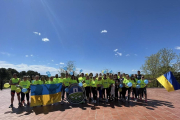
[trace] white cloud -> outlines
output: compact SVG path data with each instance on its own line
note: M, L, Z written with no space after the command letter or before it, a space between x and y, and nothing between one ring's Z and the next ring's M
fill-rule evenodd
M56 64L54 65L58 65L60 64Z
M40 37L41 33L36 32L32 32L36 35L39 35Z
M139 71L137 70L133 70L135 69L131 70L134 72L135 71Z
M32 57L34 55L31 54L30 56Z
M178 47L175 47L175 49L180 50L180 46L176 46Z
M25 55L25 57L28 57L28 55Z
M51 63L46 63L49 64Z
M118 55L121 56L122 56L122 53L117 52Z
M0 53L4 55L11 56L11 54L6 52L0 52Z
M61 62L60 62L60 64L65 64Z
M54 60L50 60L53 62L54 62Z
M126 56L130 56L128 53Z
M115 55L117 55L116 53Z
M34 34L38 34L38 32L33 32Z
M21 63L22 64L17 64L17 65L9 63L5 61L0 61L0 68L13 68L20 72L21 71L26 71L31 70L36 71L40 73L45 75L46 73L46 71L50 71L51 75L54 75L58 73L58 69L54 68L55 67L50 67L43 65L29 65Z
M42 41L47 42L50 40L47 38L42 38Z
M118 49L113 50L116 52Z
M137 56L137 54L133 54L136 56Z
M107 30L102 30L101 33L107 33Z
M35 61L37 60L32 60Z

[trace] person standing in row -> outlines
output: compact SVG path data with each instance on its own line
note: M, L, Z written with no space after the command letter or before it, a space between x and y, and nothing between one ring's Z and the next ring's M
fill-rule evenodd
M110 94L109 87L109 79L106 78L106 74L104 74L104 78L102 82L103 88L103 93L104 99L106 96L106 102L108 102L109 94Z
M86 85L85 89L86 93L86 97L88 98L86 98L88 103L89 103L91 91L90 87L91 85L91 79L90 81L89 76L87 76L85 81Z
M99 92L99 100L102 101L102 88L101 90L102 86L102 77L99 77L97 83L97 89Z
M68 86L69 88L70 82L70 78L68 77L68 73L66 73L66 78L63 79L63 91L61 104L65 103L63 102L65 95L64 97L65 93L65 90ZM67 95L66 96L67 98ZM65 100L66 102L66 99Z
M24 94L21 90L21 105L24 105L25 104L25 100L24 99L26 95L27 105L30 105L29 101L29 97L30 87L31 84L29 80L27 80L27 76L24 76L23 78L23 82L22 80L19 84L21 88L21 89L26 88L27 90L26 94L25 92Z
M93 80L91 82L91 88L93 95L93 99L92 103L96 103L97 97L97 86L98 80L97 82L96 77L93 77Z
M123 82L125 86L125 92L124 90L125 93L123 93L124 98L125 98L126 91L128 91L128 98L126 100L129 102L130 99L131 87L127 86L127 85L130 81L129 75L126 75L126 77L124 81Z
M118 98L118 94L119 84L120 82L118 78L117 74L114 75L115 87L115 99L117 102Z
M16 93L15 89L16 90L17 89L16 85L19 85L20 79L18 78L16 73L13 74L13 79L12 77L9 83L11 86L11 105L8 107L11 108L13 107L13 104L15 93L17 94L17 98L19 103L19 106L21 106L20 97L20 93Z

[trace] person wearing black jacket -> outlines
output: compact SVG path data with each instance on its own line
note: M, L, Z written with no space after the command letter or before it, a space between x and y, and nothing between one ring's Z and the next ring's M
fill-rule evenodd
M118 92L120 80L118 78L117 74L114 75L115 85L115 100L118 100Z
M137 79L140 80L142 76L140 73L140 71L137 71ZM143 96L143 92L141 93L137 92L139 93L136 95L141 96L138 94L142 94L142 98Z

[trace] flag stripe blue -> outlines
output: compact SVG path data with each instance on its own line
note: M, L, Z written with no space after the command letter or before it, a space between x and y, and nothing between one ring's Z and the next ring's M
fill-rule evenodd
M31 96L40 95L46 95L55 94L61 92L62 84L63 83L59 83L57 84L50 84L36 85L31 85Z
M171 71L165 74L164 75L164 76L171 84L174 88L174 90L176 90L180 89L180 85L176 80Z

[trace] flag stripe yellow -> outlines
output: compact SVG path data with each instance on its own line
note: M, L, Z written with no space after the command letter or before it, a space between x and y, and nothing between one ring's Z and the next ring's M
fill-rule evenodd
M31 107L35 106L46 105L55 103L61 101L61 92L58 92L58 93L46 95L39 95L31 96Z
M174 88L172 84L168 81L164 75L161 76L156 79L164 86L164 87L168 92L173 91L174 91Z

